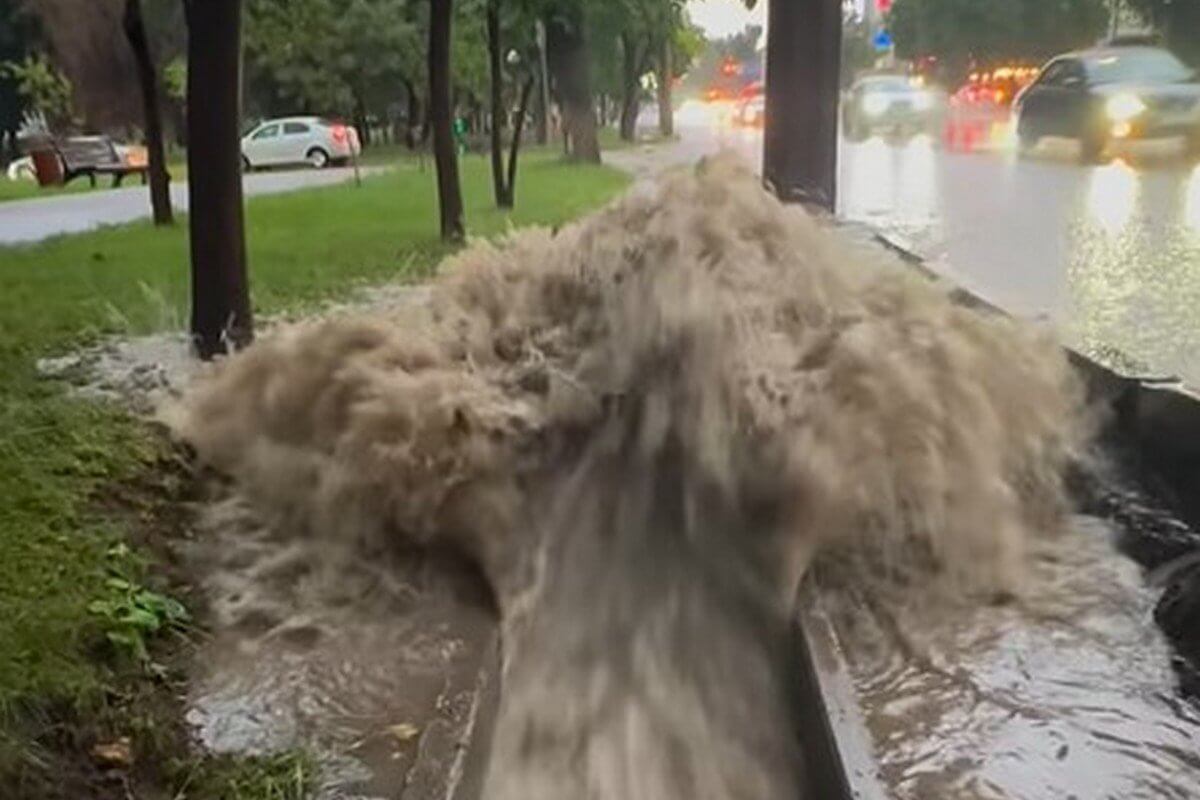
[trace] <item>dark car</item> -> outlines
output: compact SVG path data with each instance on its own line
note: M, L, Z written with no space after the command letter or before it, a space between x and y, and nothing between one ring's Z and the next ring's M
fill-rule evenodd
M872 75L860 79L850 88L843 105L843 126L846 137L852 141L861 141L876 133L882 132L904 134L913 134L934 131L937 126L937 104L935 95L904 75Z
M1051 136L1078 138L1083 159L1090 162L1100 159L1113 141L1185 136L1193 152L1200 143L1200 87L1195 74L1168 51L1157 47L1108 47L1058 56L1045 66L1035 82L1025 89L1016 101L1018 139L1024 151L1036 146L1041 137Z

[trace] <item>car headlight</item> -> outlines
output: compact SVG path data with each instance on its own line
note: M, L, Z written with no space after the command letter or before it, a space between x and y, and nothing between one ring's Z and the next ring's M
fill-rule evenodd
M928 92L921 91L913 95L913 105L915 109L922 111L929 110L933 105L933 96Z
M862 103L862 108L865 113L871 116L877 116L882 114L887 111L891 104L890 99L884 96L877 94L869 94L864 96Z
M1129 93L1116 94L1108 100L1105 107L1108 117L1115 122L1125 122L1131 120L1146 110L1146 104L1136 95Z

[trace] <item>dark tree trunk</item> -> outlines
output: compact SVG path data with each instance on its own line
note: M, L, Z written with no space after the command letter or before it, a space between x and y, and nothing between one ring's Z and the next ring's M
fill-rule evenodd
M360 95L355 95L355 127L357 128L362 148L365 149L371 146L372 142L372 136L367 111Z
M407 95L407 115L405 137L406 144L410 150L415 148L421 140L420 132L422 127L421 119L422 109L421 96L417 93L416 88L411 81L406 78L403 81Z
M500 208L511 208L513 204L512 192L505 175L502 137L504 116L503 99L503 80L500 33L500 19L499 0L489 0L486 11L486 24L490 74L491 122L490 140L491 148L491 161L495 201Z
M510 208L515 204L515 190L519 149L531 93L534 86L534 78L530 76L523 85L520 96L516 116L514 120L512 140L510 144L507 178L507 197Z
M564 119L563 125L568 141L568 156L574 160L600 164L600 154L590 77L589 55L585 33L582 22L582 13L577 7L569 20L557 14L546 22L548 56L555 75Z
M451 81L451 42L452 0L432 0L429 27L428 66L430 91L429 116L432 128L433 146L437 178L441 236L444 241L462 241L465 237L465 229L457 160L452 128Z
M765 182L782 201L810 203L832 211L836 202L837 142L842 6L840 0L770 0L768 15L766 118L763 173Z
M636 128L640 107L642 55L631 35L625 33L621 34L622 55L622 98L619 125L619 135L622 140L632 142L636 137Z
M551 134L552 111L551 106L551 90L544 22L539 19L535 24L535 33L538 55L538 65L539 115L537 123L537 140L540 145L548 144Z
M185 5L188 27L188 134L190 251L192 268L192 333L199 356L205 359L249 343L254 335L246 267L239 134L241 0L186 0Z
M664 137L674 136L672 84L674 79L673 54L671 41L668 37L661 46L658 63L659 69L657 95L660 134Z
M186 102L182 101L171 101L169 105L172 122L174 129L174 136L176 144L182 148L186 148L187 144Z
M173 223L173 214L169 191L169 175L166 169L163 128L157 75L147 37L141 10L141 0L126 0L123 21L124 30L134 56L142 98L144 127L148 156L149 187L154 225L169 225Z
M539 75L537 82L539 86L539 97L537 105L537 112L535 129L536 131L536 140L539 145L546 145L549 140L550 112L548 105L549 92L540 88L545 75Z

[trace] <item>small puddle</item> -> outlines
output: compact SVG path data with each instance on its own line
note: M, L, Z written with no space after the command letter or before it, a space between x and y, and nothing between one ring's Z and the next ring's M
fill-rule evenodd
M838 636L847 657L885 787L891 797L906 800L1044 800L1051 798L1086 800L1146 798L1184 800L1200 796L1200 712L1177 695L1170 648L1151 617L1159 592L1148 586L1139 567L1114 549L1115 530L1097 519L1077 516L1072 529L1037 553L1023 597L1010 605L959 610L898 610L838 590L833 599Z
M194 556L202 562L215 630L198 655L188 717L204 747L218 753L259 754L300 747L315 755L319 768L318 798L394 798L429 777L419 774L420 751L457 738L473 721L477 679L495 635L494 617L469 580L436 560L393 556L342 563L326 541L319 548L273 532L234 498L206 507Z

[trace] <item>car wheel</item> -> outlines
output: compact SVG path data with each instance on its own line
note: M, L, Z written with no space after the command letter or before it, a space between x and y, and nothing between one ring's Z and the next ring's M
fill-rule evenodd
M329 154L321 148L315 147L308 151L306 158L308 162L313 168L322 169L328 166L330 162Z

